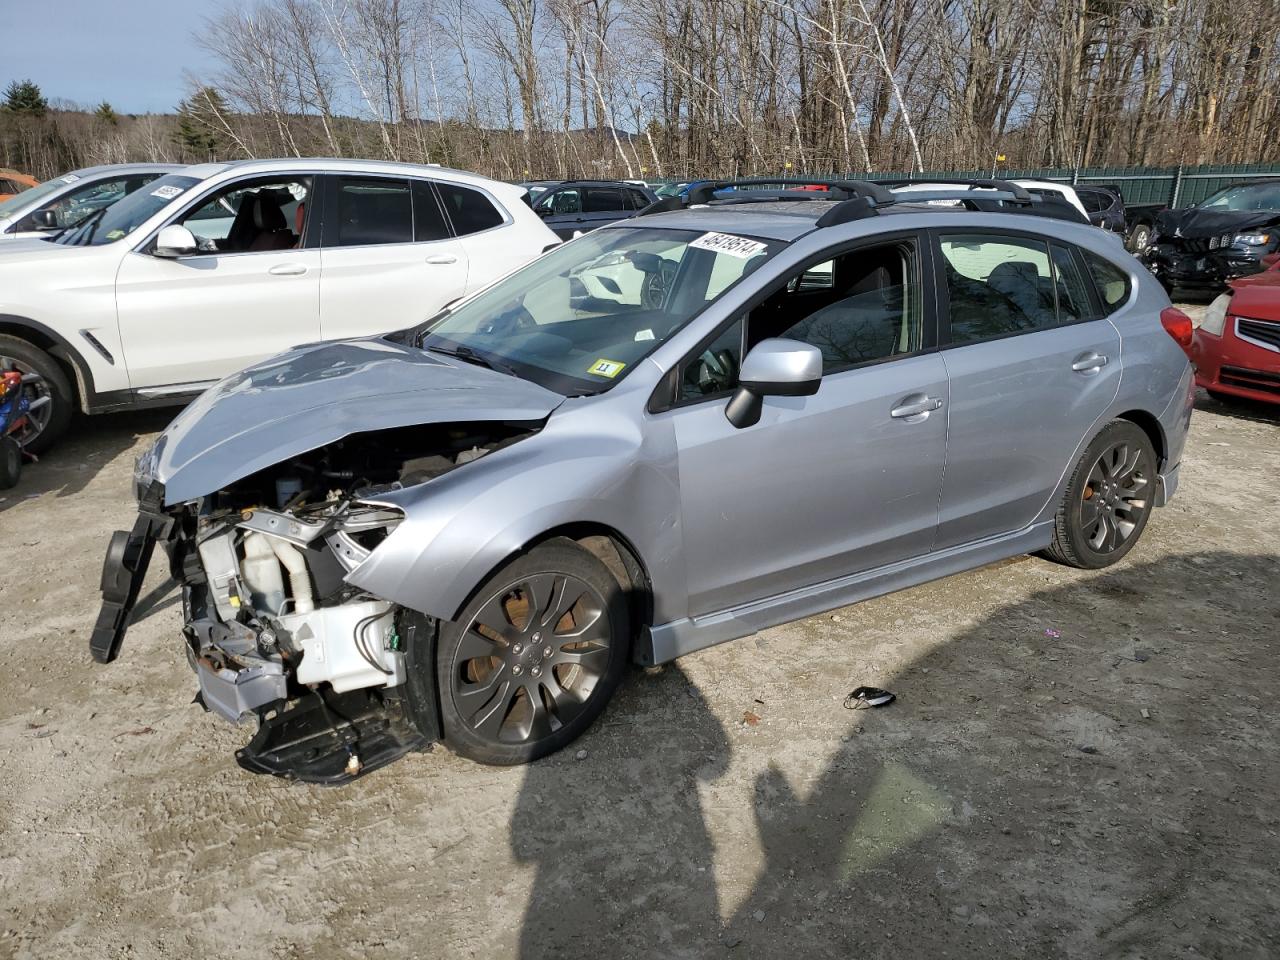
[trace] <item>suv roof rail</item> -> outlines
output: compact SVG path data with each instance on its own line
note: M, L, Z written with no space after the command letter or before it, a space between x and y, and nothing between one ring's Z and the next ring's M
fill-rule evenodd
M781 200L839 200L817 219L815 226L821 228L878 215L881 209L896 205L942 200L962 201L968 208L990 212L1001 212L1002 205L1013 204L1022 209L1008 212L1025 212L1047 217L1088 222L1063 200L1035 195L1016 182L999 179L922 179L864 180L808 178L748 178L744 179L709 181L690 189L686 195L662 198L636 213L636 217L672 211L713 202L719 206ZM902 193L893 192L895 187L937 184L941 189ZM716 193L740 187L772 187L783 190L745 190L734 195L717 197ZM793 186L820 186L828 188L822 192L803 192L786 189Z
M922 178L918 179L906 179L876 180L875 183L890 189L909 186L939 184L949 186L962 186L970 190L978 189L1002 191L1011 194L1014 199L1026 203L1033 202L1033 196L1026 188L1010 180L985 178L974 179L956 178ZM901 202L908 202L902 198L895 195L895 199Z
M637 213L641 216L682 209L690 206L708 204L727 205L780 200L797 201L815 200L826 201L837 200L841 201L820 217L817 226L826 226L876 214L876 207L891 205L896 201L891 191L870 180L827 179L821 178L778 178L761 177L707 181L692 188L683 196L662 198ZM717 198L716 193L742 187L781 187L781 190L745 190L735 196ZM794 191L788 187L826 187L824 191Z

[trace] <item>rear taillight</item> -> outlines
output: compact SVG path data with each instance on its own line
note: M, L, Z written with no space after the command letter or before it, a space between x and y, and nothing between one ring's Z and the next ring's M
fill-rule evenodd
M1179 309L1171 306L1162 310L1159 318L1164 328L1182 348L1187 349L1191 346L1193 339L1193 325L1189 316Z

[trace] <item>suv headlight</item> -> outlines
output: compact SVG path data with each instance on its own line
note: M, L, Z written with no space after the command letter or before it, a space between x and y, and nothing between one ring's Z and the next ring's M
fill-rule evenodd
M1266 233L1248 233L1235 235L1234 240L1236 244L1255 246L1267 245L1271 240L1273 235Z
M1216 336L1222 336L1225 324L1225 320L1231 300L1232 293L1224 293L1217 297L1208 307L1198 328Z

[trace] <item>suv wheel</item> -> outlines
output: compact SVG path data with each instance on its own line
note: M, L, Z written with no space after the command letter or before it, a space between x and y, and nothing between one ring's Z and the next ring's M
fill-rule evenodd
M1056 515L1054 539L1046 554L1052 560L1079 568L1096 569L1108 566L1120 560L1136 543L1144 529L1153 507L1157 481L1156 455L1150 439L1141 428L1129 421L1115 419L1096 437L1083 454L1068 484L1063 501Z
M26 449L33 453L38 453L48 448L69 426L74 404L74 393L62 369L48 353L19 338L0 334L0 372L16 371L25 374L37 373L40 379L26 385L24 389L33 401L48 397L47 401L28 414L25 426L12 435Z
M1150 244L1151 232L1151 227L1146 224L1139 224L1134 227L1129 236L1127 247L1131 253L1140 253L1146 249Z
M554 539L515 559L485 582L455 622L442 623L438 640L437 679L445 741L457 754L487 764L510 765L531 761L560 749L578 737L598 716L623 677L630 646L630 625L622 586L605 565L577 543Z

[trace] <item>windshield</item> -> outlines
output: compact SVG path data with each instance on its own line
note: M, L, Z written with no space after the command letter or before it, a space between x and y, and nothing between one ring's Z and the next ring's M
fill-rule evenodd
M1228 187L1207 199L1200 207L1219 210L1234 211L1280 210L1280 179L1274 183L1267 183Z
M202 181L193 177L171 174L158 179L114 204L90 215L78 226L62 234L55 242L67 245L95 246L110 243L130 235L141 225L182 194Z
M73 172L60 177L47 181L0 202L0 217L11 215L21 209L27 208L30 204L54 193L61 189L66 188L81 178Z
M511 372L567 395L600 392L627 375L637 363L687 324L696 315L780 249L783 243L728 234L632 227L598 230L560 247L424 325L420 346Z

